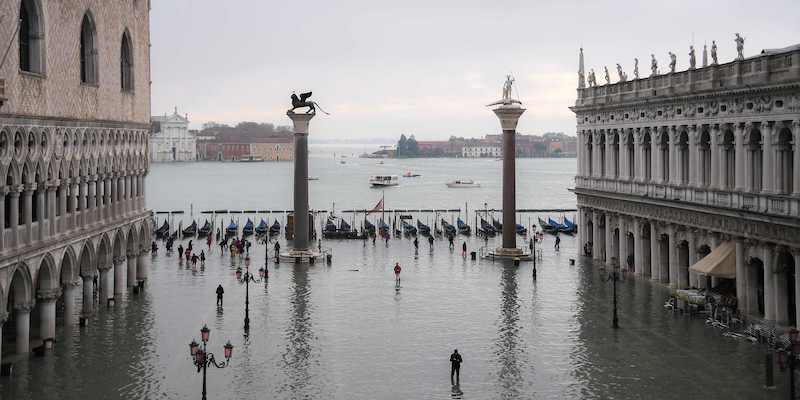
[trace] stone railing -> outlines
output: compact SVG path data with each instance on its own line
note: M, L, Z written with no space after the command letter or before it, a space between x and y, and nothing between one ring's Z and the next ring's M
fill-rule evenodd
M778 216L800 217L800 197L793 195L787 195L741 192L683 185L677 185L649 182L589 177L575 177L576 189L585 189L613 193L632 195L655 199L710 206L727 208L744 211L762 213Z
M800 49L778 53L770 53L741 60L737 60L727 63L643 78L635 80L579 89L575 106L615 103L662 96L683 95L712 90L719 90L796 80L800 78Z

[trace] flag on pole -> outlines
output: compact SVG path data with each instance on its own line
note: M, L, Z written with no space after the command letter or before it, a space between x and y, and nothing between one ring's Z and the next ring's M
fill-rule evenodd
M367 214L370 214L374 212L383 211L384 209L384 199L382 198L372 209L367 212Z

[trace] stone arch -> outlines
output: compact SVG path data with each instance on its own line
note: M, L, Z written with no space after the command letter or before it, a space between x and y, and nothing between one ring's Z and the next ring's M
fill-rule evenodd
M11 141L13 136L11 132L8 128L9 127L5 127L0 130L0 161L6 162L12 158Z
M111 265L112 261L111 258L112 252L111 243L108 235L104 233L99 240L97 246L96 256L95 260L96 260L95 264L98 269L102 268L106 268Z
M127 241L126 236L125 238L125 233L122 229L119 229L115 232L112 249L112 254L113 260L124 256L126 250L124 245Z
M79 261L79 270L81 276L94 276L96 269L95 255L93 246L91 240L86 240L81 251Z
M37 290L46 290L58 288L60 279L57 266L51 253L46 253L41 261L37 272L36 281L36 286Z
M78 280L79 276L78 260L72 247L73 246L67 246L62 257L59 272L60 282L63 284L68 284Z
M25 137L27 152L27 160L38 160L39 156L39 149L38 142L39 144L38 132L38 128L34 127L27 129Z
M152 230L149 225L146 221L142 221L139 230L138 240L140 249L145 249L147 245L149 245L151 241L151 234Z
M11 160L7 168L6 173L6 184L9 186L22 184L22 178L19 166L15 160Z
M15 157L18 162L22 163L24 160L27 152L25 138L25 133L22 129L18 127L15 131L13 135L14 159Z
M11 279L9 284L7 305L9 309L16 305L32 304L34 299L33 294L33 282L30 271L27 264L23 262L16 264L11 273Z

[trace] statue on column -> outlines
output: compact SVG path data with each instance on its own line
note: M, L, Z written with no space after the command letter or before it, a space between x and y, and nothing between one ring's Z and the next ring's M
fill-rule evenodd
M514 103L521 104L521 101L512 98L512 91L514 79L509 73L503 85L502 94L502 98L495 102L489 104L486 106L501 105L509 105Z
M658 75L658 64L654 54L651 54L651 69L652 72L650 77Z
M717 51L717 46L714 40L712 40L711 52L712 64L712 65L716 65L718 64Z
M293 92L291 96L292 108L288 111L293 113L295 109L299 108L308 107L306 114L315 114L317 107L321 111L327 115L330 115L322 109L316 102L308 100L311 96L313 92L307 92L301 93L299 97Z
M742 60L744 59L743 52L743 47L745 40L743 37L741 37L739 33L735 33L735 39L737 50L737 60Z
M670 65L670 71L671 73L675 73L676 65L676 56L674 53L670 52L668 52L669 54L670 62L669 67Z
M637 80L639 79L639 69L638 64L639 66L639 62L638 58L634 58L634 79Z
M619 82L626 82L627 80L627 76L623 71L621 66L618 62L616 65L619 78Z
M582 46L580 49L579 64L578 78L579 78L578 84L578 88L585 88L586 86L585 73L584 69L583 52Z
M604 66L604 75L606 83L606 85L610 84L610 79L609 72L607 66Z
M708 64L708 58L707 47L705 43L703 49L702 67L706 67Z
M690 63L689 69L695 69L696 65L695 49L694 49L693 45L690 45L689 56L689 65Z

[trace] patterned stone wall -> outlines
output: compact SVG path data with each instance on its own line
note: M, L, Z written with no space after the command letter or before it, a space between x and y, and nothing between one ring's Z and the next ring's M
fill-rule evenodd
M19 50L17 36L17 23L20 13L20 0L0 1L0 16L4 16L0 29L0 39L3 49L11 42L7 60L0 70L0 79L5 79L7 103L0 109L0 116L30 116L83 121L111 121L148 124L150 116L149 0L64 0L54 1L36 0L43 23L44 68L41 74L21 72L19 66ZM81 84L79 55L81 22L87 11L95 22L98 74L98 85ZM122 37L127 28L131 38L133 49L134 91L126 92L121 91L120 60Z

